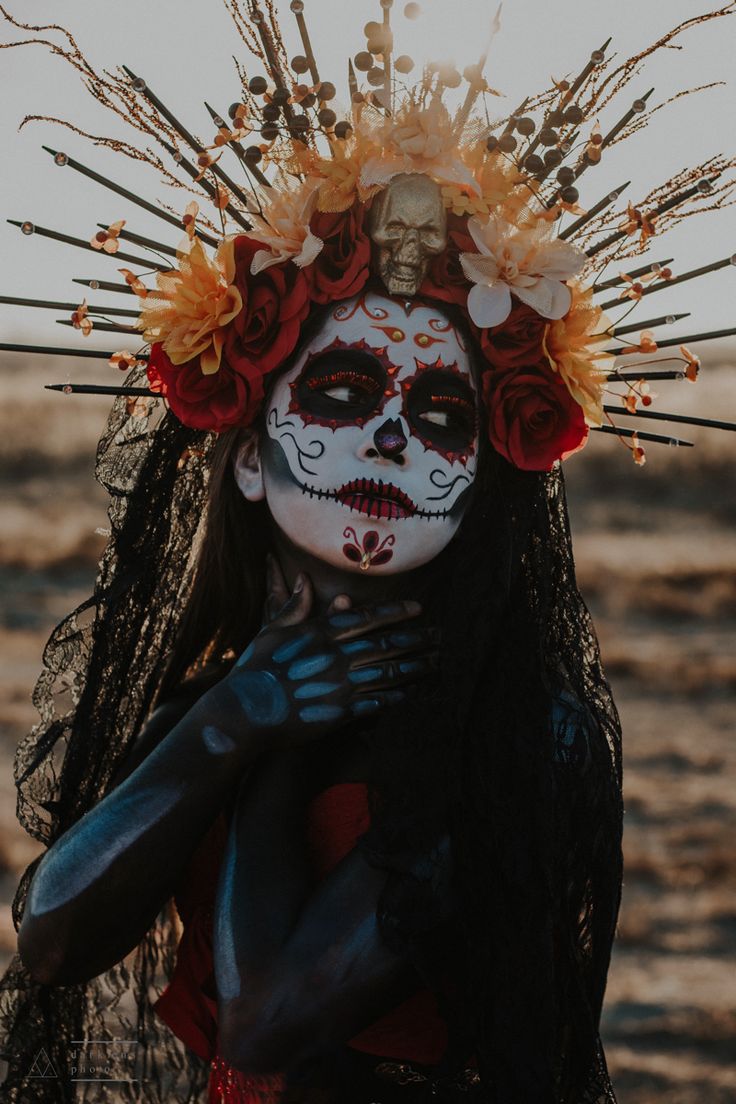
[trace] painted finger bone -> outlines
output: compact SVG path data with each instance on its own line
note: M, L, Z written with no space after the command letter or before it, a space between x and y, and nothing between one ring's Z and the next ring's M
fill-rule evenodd
M376 197L371 209L369 230L372 240L378 248L378 272L389 294L416 295L426 274L430 258L442 252L447 245L447 217L439 185L424 174L405 173L394 176L385 190Z

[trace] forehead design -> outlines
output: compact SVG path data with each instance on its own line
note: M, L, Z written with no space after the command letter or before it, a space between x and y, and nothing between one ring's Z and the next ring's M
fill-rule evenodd
M345 346L376 349L391 362L396 370L389 374L400 380L408 374L415 374L420 360L425 362L430 349L433 360L439 357L444 365L454 365L456 373L466 378L472 387L476 390L465 340L453 323L445 317L440 307L368 291L335 307L328 316L319 332L311 340L289 375L290 380L299 374L309 356L327 349L338 339Z

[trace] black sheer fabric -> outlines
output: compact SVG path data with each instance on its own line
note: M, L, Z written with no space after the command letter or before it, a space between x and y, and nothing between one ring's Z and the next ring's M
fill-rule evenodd
M601 666L595 631L576 585L562 473L536 474L516 470L488 451L469 513L448 549L416 581L429 620L442 626L443 677L367 735L373 750L370 784L372 826L359 842L368 861L390 871L378 914L384 939L411 957L424 981L436 988L440 966L456 972L463 996L445 1004L451 1042L439 1073L461 1072L474 1052L480 1064L479 1101L570 1104L615 1102L597 1029L620 899L622 810L620 723ZM18 747L15 769L19 819L29 833L49 846L103 795L150 711L185 608L205 501L212 437L185 429L171 416L129 414L124 398L116 402L98 452L97 476L111 493L111 533L93 596L52 633L34 698L42 721ZM141 1100L149 1104L203 1100L208 1066L181 1045L150 1008L172 971L178 930L167 908L131 957L89 984L57 988L34 984L16 955L0 984L0 1021L9 1068L1 1099L18 1102ZM71 1071L72 1041L85 1038L137 1040L138 1084L74 1083ZM43 1050L59 1076L28 1080L29 1066ZM12 913L18 927L35 863L20 882Z

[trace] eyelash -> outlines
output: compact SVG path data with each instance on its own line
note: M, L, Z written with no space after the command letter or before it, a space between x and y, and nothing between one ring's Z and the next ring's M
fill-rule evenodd
M316 390L341 384L348 384L361 387L371 395L376 393L380 388L380 383L370 375L352 370L341 370L330 374L311 378L307 382L307 387L311 390Z
M464 412L474 418L475 412L473 404L466 399L459 396L451 395L436 395L432 394L430 397L432 403L441 403L456 406Z

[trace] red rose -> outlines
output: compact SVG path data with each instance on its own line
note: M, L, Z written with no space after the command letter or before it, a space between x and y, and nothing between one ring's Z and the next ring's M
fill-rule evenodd
M477 248L467 229L467 218L449 213L447 222L448 238L446 249L441 253L431 258L426 276L420 288L420 294L446 302L457 304L466 309L467 297L471 285L464 273L459 258L461 252L477 252Z
M581 407L571 396L563 380L540 361L531 368L499 373L485 372L483 378L483 394L488 414L488 433L494 448L519 469L548 472L556 460L564 459L582 447L589 433Z
M254 254L263 249L263 245L241 234L236 240L234 250L236 269L234 282L242 297L243 308L225 329L224 357L235 372L251 380L256 369L263 376L281 365L292 352L298 340L301 324L309 310L308 284L302 271L290 261L268 267L255 276L251 274L250 267Z
M263 378L260 372L254 371L248 376L235 372L224 361L216 373L206 376L201 372L198 356L180 367L173 364L159 342L152 346L147 372L152 389L163 395L175 416L186 426L218 433L237 425L248 425L257 412L263 397Z
M311 265L305 267L304 272L309 281L311 298L315 303L325 304L340 299L350 298L361 290L368 279L371 256L371 240L363 229L367 214L365 205L358 203L346 211L334 213L316 211L311 217L310 230L325 243Z
M494 369L501 371L516 370L538 363L543 354L542 347L546 321L529 306L518 301L514 301L511 312L508 317L502 324L488 329L476 330L484 357Z

